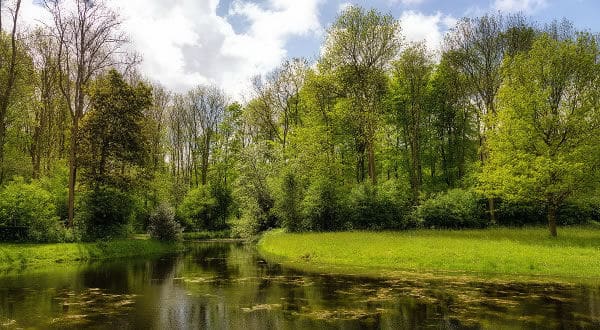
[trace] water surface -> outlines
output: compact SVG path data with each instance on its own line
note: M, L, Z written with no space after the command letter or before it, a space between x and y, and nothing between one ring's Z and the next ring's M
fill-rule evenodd
M600 328L600 289L599 285L501 282L491 283L485 280L466 280L462 278L383 280L303 273L265 262L258 255L253 246L240 243L196 243L191 245L191 250L183 254L132 260L122 260L71 267L58 267L46 271L0 274L0 328L21 328L164 329L400 329L404 328L479 329Z

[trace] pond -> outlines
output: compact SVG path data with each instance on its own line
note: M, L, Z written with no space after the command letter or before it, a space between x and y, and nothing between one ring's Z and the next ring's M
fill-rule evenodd
M338 329L469 328L473 329L522 328L600 328L600 285L495 282L446 278L384 280L302 273L266 262L259 257L254 246L240 243L192 243L189 251L178 255L61 267L51 270L5 274L0 276L0 327L10 328L179 329Z

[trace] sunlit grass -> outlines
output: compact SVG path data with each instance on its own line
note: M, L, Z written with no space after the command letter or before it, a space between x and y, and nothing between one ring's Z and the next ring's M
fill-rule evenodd
M134 240L122 240L92 243L69 243L47 244L0 244L0 269L16 268L26 266L40 266L81 261L127 257L157 254L177 251L180 247L179 245L163 243L152 240L144 240L136 239Z
M498 228L482 230L448 231L423 230L400 232L354 232L293 234L276 231L265 234L259 243L259 251L269 259L277 260L289 266L305 269L310 268L322 270L330 266L341 272L375 274L381 270L393 270L417 272L451 272L510 275L537 275L567 277L600 277L600 230L596 228L577 227L579 228L560 228L558 237L554 238L550 237L546 228L528 228L520 229Z

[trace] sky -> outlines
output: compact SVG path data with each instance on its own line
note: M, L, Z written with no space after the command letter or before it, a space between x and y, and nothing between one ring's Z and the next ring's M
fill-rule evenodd
M400 20L403 35L407 41L424 41L431 50L439 49L445 32L454 25L457 19L467 16L473 17L490 12L521 12L540 24L556 19L567 18L574 22L577 28L600 32L600 20L596 19L600 9L600 0L485 0L481 1L467 0L218 0L107 0L110 6L120 13L123 22L122 29L130 36L132 48L144 58L139 70L150 79L176 92L184 92L199 84L216 84L236 99L248 94L251 77L272 71L286 58L303 57L313 60L317 58L328 28L343 9L352 4L368 8L375 8L384 13L390 13ZM23 0L21 19L32 26L50 18L39 4L40 0Z

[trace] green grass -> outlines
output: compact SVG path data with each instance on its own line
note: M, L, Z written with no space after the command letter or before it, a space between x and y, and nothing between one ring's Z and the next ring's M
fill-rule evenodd
M546 228L528 228L520 229L498 228L482 230L448 231L423 230L400 232L354 232L293 234L276 231L266 233L258 243L259 252L266 258L294 268L325 272L391 276L397 275L401 272L422 273L430 272L471 274L495 276L538 276L567 278L600 278L600 229L583 227L573 228L559 228L559 236L555 238L549 236Z
M46 244L0 244L0 270L4 270L27 267L40 267L59 264L95 260L160 254L179 251L183 246L172 243L162 243L157 241L151 240L130 239L104 242L90 243L68 243Z

